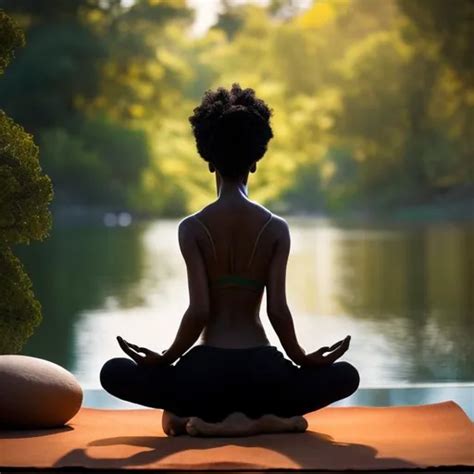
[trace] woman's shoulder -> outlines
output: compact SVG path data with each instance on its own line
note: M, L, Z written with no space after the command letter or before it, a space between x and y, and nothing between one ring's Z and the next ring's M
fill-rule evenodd
M196 228L198 223L197 221L198 217L197 218L197 213L193 213L181 219L178 223L178 234L181 236L189 236L194 232Z
M272 227L274 230L289 231L289 226L285 218L273 212L261 204L254 201L248 201L253 209L260 211L264 215L268 216L268 225ZM201 209L183 218L179 222L178 227L184 230L187 229L191 229L195 227L200 228L199 224L206 220L206 215L208 212L210 206L206 206Z
M263 227L267 229L267 233L270 234L273 239L279 240L280 238L287 239L289 236L289 226L287 220L283 217L273 212L264 206L259 203L253 202L263 213L268 215L267 221L265 223Z
M279 238L288 239L290 232L288 223L285 218L273 213L271 222L268 224L273 226L271 230L274 235Z
M259 208L263 211L263 212L271 217L269 224L272 225L277 228L281 228L285 229L288 228L288 224L285 218L273 212L269 209L259 203L255 202L252 202Z
M269 209L261 204L255 201L250 201L255 208L261 210L263 214L271 215L272 221L278 224L283 225L287 225L287 223L285 219L277 214L273 212Z

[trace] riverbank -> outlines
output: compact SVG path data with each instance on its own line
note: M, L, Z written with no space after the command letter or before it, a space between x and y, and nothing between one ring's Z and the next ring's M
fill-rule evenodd
M463 222L474 221L474 192L470 195L465 194L438 197L427 202L422 202L389 208L377 209L367 207L363 209L349 210L337 213L329 213L321 211L308 212L295 210L291 212L281 213L286 217L304 217L320 219L328 219L337 221L355 223L359 222L363 223L378 222L411 223L457 221ZM137 213L129 209L113 209L99 206L65 205L57 204L52 206L53 224L93 224L104 225L108 227L128 227L132 222L143 221L148 221L156 219L179 219L185 216L164 216L149 214Z

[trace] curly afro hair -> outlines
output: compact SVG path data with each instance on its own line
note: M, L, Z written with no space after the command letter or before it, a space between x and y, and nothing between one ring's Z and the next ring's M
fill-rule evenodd
M230 91L220 86L216 91L207 90L204 94L201 104L193 110L194 114L189 118L196 141L198 153L206 161L212 163L222 176L229 178L236 178L247 172L253 163L261 159L267 150L267 145L273 134L269 121L273 111L260 99L255 96L255 91L250 88L242 89L238 83L233 83Z

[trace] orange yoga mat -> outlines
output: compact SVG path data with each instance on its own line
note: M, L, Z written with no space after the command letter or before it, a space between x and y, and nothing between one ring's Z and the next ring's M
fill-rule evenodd
M82 468L108 469L183 469L255 470L274 469L349 470L415 469L446 466L453 467L474 467L474 433L473 424L462 409L453 400L429 405L390 407L326 407L306 416L310 427L305 433L289 434L269 434L246 437L218 438L167 437L161 430L161 410L106 410L82 408L66 427L57 429L22 431L18 430L0 431L0 468Z

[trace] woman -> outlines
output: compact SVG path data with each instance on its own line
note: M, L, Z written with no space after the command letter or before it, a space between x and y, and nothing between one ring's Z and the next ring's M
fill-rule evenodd
M252 89L243 89L234 83L230 91L223 88L206 92L201 104L190 118L199 154L208 163L209 171L216 174L217 199L200 211L181 220L178 231L179 245L187 267L189 294L189 306L184 315L173 345L161 354L117 338L121 348L130 358L115 358L105 362L100 374L101 383L105 390L119 398L147 406L164 409L162 421L164 431L169 435L189 434L195 436L237 436L265 432L304 431L308 425L303 415L351 395L359 386L358 370L346 361L337 361L349 348L350 336L332 345L307 354L298 343L285 293L285 275L290 246L290 235L286 221L248 198L247 187L248 174L255 172L273 134L269 121L272 112ZM268 317L289 359L269 343L258 314L265 287Z

